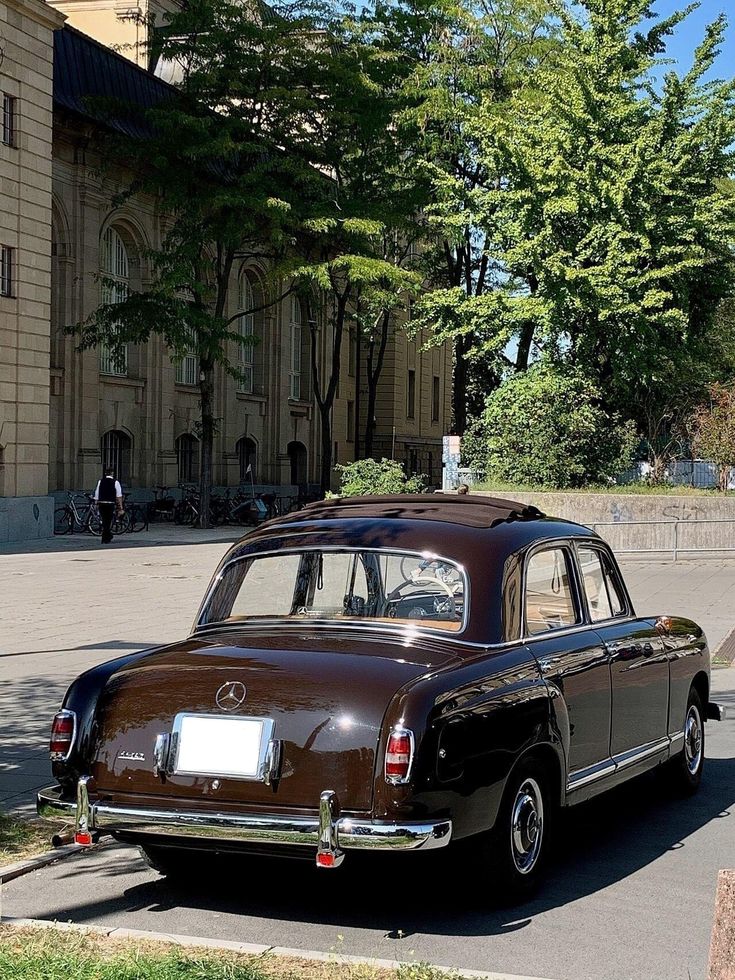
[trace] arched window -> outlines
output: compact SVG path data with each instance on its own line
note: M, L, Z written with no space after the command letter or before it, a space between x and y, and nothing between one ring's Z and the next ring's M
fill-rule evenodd
M289 380L289 398L300 400L302 396L302 359L301 355L302 349L302 324L303 318L301 300L296 296L291 296L290 332L290 357Z
M199 477L199 441L192 434L186 433L178 437L175 444L178 468L178 479L180 483L189 483L197 481Z
M106 229L101 241L101 274L103 278L102 295L102 304L113 304L121 302L127 297L129 290L129 259L125 244L116 230L111 226ZM116 349L114 345L100 344L100 373L124 376L128 373L128 356L127 345Z
M254 390L254 345L252 341L254 337L255 315L247 312L239 317L239 330L241 337L249 342L239 345L239 368L242 376L239 385L239 390L244 393L252 394ZM253 287L246 272L240 276L238 301L240 310L248 311L253 309L255 305Z
M103 471L111 467L117 480L122 484L130 482L130 469L132 442L128 434L119 430L108 430L101 438L101 451Z
M288 444L287 452L290 462L290 483L301 487L305 486L307 482L307 451L305 446L299 442L292 442Z
M239 474L241 482L253 483L257 482L256 462L257 447L255 441L247 437L243 437L236 443L236 451L238 455L239 463Z

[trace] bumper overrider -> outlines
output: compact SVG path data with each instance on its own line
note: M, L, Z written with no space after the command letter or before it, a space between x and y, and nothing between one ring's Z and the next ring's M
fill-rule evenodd
M340 817L337 795L329 789L320 794L318 817L228 812L209 812L137 807L90 800L89 791L90 776L78 780L76 802L62 799L60 786L49 787L37 793L37 810L40 817L74 824L74 842L89 847L100 835L117 832L196 839L200 841L223 841L258 844L311 847L316 848L316 862L319 867L332 868L342 863L345 849L400 851L430 850L444 847L451 841L452 820L391 823Z

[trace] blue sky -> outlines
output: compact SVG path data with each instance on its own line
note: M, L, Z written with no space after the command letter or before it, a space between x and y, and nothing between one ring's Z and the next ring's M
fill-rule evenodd
M694 50L703 37L706 25L711 22L721 13L727 13L729 22L726 40L713 77L722 78L732 77L735 72L735 0L701 0L700 7L695 11L680 25L674 37L669 40L668 56L677 61L677 71L686 71L690 66ZM656 0L654 6L659 16L664 17L686 6L686 0Z

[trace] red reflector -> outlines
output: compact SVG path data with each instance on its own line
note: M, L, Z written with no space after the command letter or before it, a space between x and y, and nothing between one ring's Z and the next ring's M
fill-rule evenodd
M61 711L53 719L49 749L52 758L66 756L71 748L75 731L75 716L73 712L69 711Z
M317 852L317 865L321 867L334 867L335 863L335 856L329 852Z
M412 750L412 740L409 732L393 732L389 737L386 753L385 766L385 776L390 779L406 779L410 770Z
M89 831L76 831L74 836L74 840L76 844L84 846L89 846L93 844L92 835Z

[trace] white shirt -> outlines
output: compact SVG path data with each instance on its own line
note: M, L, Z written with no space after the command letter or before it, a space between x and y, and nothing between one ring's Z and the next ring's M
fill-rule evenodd
M118 499L122 497L122 489L120 483L116 479L115 484L115 494ZM99 480L95 490L94 497L95 501L99 501L99 492L100 488L101 480Z

